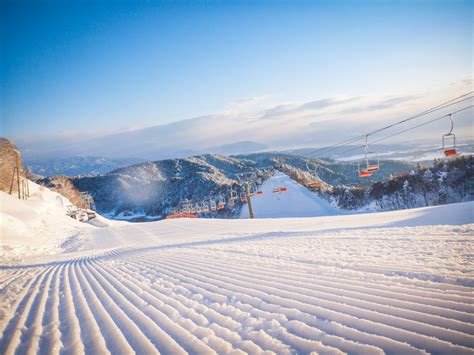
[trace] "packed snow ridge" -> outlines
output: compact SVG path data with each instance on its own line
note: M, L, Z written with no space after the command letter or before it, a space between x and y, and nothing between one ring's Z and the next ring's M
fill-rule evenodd
M45 353L167 353L171 354L252 353L351 353L368 354L395 353L403 354L426 353L472 354L474 346L473 207L472 202L393 212L301 218L272 218L249 220L185 219L143 223L112 222L100 217L93 225L76 221L64 216L67 201L44 188L33 185L32 199L22 202L4 193L0 193L2 264L0 268L0 354ZM278 202L296 207L299 200L306 210L319 202L305 195L293 201L283 193L268 205L263 199L255 203L255 209L261 214ZM273 213L284 213L283 207L276 205Z

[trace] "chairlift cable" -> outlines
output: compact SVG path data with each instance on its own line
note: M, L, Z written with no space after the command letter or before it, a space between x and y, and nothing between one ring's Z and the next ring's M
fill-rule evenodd
M471 91L467 93L433 107L415 115L394 123L389 125L367 133L351 138L344 140L331 146L327 147L320 148L310 152L303 153L302 155L311 155L322 152L326 151L326 152L338 149L349 144L365 138L367 136L373 135L407 122L426 115L471 99L474 98L472 95L474 91Z
M474 107L474 105L470 105L458 110L453 112L436 118L425 122L420 124L406 129L389 135L378 139L371 142L372 144L377 143L382 141L393 137L407 132L411 130L415 129L443 119L450 116L468 109ZM354 147L347 150L341 152L340 155L359 149L365 146L357 146L359 147Z

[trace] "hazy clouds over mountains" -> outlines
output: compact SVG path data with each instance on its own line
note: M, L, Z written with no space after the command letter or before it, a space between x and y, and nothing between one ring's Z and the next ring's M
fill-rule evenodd
M113 158L138 158L152 160L187 156L196 154L209 153L234 154L265 150L278 150L329 145L353 136L358 135L410 116L456 96L459 91L449 94L401 95L373 97L360 96L356 97L333 97L297 103L282 103L276 104L267 97L259 97L242 100L234 103L221 113L193 118L172 123L98 136L93 132L54 136L31 139L24 137L13 138L28 159L40 159L53 157L84 156L92 155ZM392 143L407 142L418 139L430 139L437 143L443 133L449 130L449 121L442 120L434 124L403 135ZM455 132L459 137L472 135L471 129L473 109L458 114L455 118ZM415 122L419 123L439 116L450 111L444 110L431 114ZM463 107L472 103L467 102L457 107ZM410 127L409 125L398 130Z

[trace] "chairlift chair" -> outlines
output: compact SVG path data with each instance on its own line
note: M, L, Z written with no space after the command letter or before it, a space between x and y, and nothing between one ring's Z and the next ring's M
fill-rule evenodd
M272 182L272 193L277 193L286 192L287 190L287 188L283 186L277 186L277 182L273 181L275 182Z
M310 180L306 185L307 187L318 188L321 186L321 182L319 178L317 178ZM316 169L315 169L313 173L312 171L309 167L307 161L306 164L307 170L312 172L312 175L317 176Z
M361 169L360 167L360 163L356 164L358 165L358 173L359 177L368 177L372 176L372 173L366 169Z
M234 206L235 204L235 200L239 199L238 198L237 193L231 186L230 193L229 204L230 206Z
M364 150L365 152L365 167L361 169L361 163L358 163L358 173L359 177L368 177L372 176L373 173L380 171L380 162L378 158L377 159L372 161L372 163L369 159L369 154L373 154L375 152L370 151L368 143L368 135L366 135L365 140Z
M251 197L252 197L259 194L258 191L259 193L257 186L255 184L251 183L250 185L249 183L249 192L248 196Z
M217 206L215 201L213 200L211 200L210 205L210 210L214 212L215 211L217 211Z
M376 163L372 163L368 162L366 167L366 171L372 174L372 173L377 172L380 170L380 165L379 160L378 158Z
M450 121L451 123L451 127L450 131L442 136L442 146L445 157L451 157L459 155L456 148L456 138L454 133L452 133L454 127L454 123L451 114L449 114Z
M202 203L198 203L200 202L196 203L196 213L200 213L204 212L204 209Z
M220 199L218 204L218 208L219 210L224 209L225 209L225 205L226 205L225 201L222 199Z
M256 185L258 184L252 184L252 188L251 193L252 191L252 196L255 195L263 195L263 191L259 189L260 188Z
M225 208L226 202L224 198L223 199L222 195L219 195L219 197L217 203L217 209L220 210Z

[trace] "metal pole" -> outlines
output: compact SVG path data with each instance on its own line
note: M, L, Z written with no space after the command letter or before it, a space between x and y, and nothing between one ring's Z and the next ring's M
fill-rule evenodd
M251 197L249 191L249 184L247 183L246 182L245 187L247 199L248 204L249 216L250 219L254 219L254 215L251 201Z

